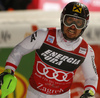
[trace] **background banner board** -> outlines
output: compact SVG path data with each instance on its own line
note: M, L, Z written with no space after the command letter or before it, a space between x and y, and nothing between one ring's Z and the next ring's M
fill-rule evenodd
M27 9L40 9L48 11L49 10L57 10L55 11L62 9L63 9L64 6L68 3L73 1L80 2L86 5L90 11L100 11L100 0L32 0L32 1L27 7Z

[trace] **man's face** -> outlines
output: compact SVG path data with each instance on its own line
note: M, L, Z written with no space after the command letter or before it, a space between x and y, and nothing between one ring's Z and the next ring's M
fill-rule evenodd
M67 37L67 38L72 39L76 38L77 37L78 37L82 30L83 29L78 29L73 25L69 27L64 25L64 29L63 27L64 33Z
M80 34L86 23L85 19L79 17L75 17L71 15L65 14L63 20L64 27L63 25L64 28L63 29L64 33L67 37L69 39L73 39L77 38Z

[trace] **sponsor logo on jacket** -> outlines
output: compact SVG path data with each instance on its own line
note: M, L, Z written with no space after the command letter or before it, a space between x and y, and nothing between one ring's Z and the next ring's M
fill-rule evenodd
M76 58L67 56L56 52L49 49L47 50L42 53L41 52L41 56L44 56L44 59L52 63L56 64L60 66L63 62L66 62L72 64L78 65L79 64L81 60L77 59Z

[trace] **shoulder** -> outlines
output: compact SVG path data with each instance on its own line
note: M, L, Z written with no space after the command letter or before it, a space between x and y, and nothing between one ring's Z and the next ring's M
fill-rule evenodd
M89 44L82 38L85 44L87 45L88 51L89 52L93 54L94 54L94 51L90 44Z
M87 45L88 52L89 53L87 54L94 55L94 51L90 44L89 44L83 39L86 45Z
M84 43L85 44L88 46L88 44L85 40L84 38L80 37Z
M32 34L34 34L36 32L41 35L42 34L47 34L48 30L47 28L41 28L43 29L39 29Z
M81 37L79 37L83 40L82 41L80 45L81 48L82 46L82 50L86 51L86 55L90 55L90 56L94 55L94 51L91 46L92 45L90 45Z
M88 51L93 54L94 54L94 51L92 47L88 44Z
M88 44L88 49L86 58L92 58L93 57L94 59L95 55L93 48Z
M41 38L42 39L44 39L46 36L48 32L47 28L41 28L43 29L39 29L32 33L31 37L30 35L31 39L37 39L37 40Z
M50 28L45 28L39 29L36 31L32 34L35 34L35 32L38 33L36 34L42 37L45 36L46 38L46 36L50 30L52 34L53 33L55 32L55 33L60 31L60 29L55 27L48 27Z

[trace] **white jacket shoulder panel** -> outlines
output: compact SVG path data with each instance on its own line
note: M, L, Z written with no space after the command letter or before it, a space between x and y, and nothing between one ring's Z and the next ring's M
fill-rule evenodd
M9 62L17 66L18 66L21 59L23 55L27 54L35 50L40 48L44 41L46 37L47 33L47 29L40 29L36 31L31 35L26 38L21 42L17 45L15 47L10 54L6 62Z

